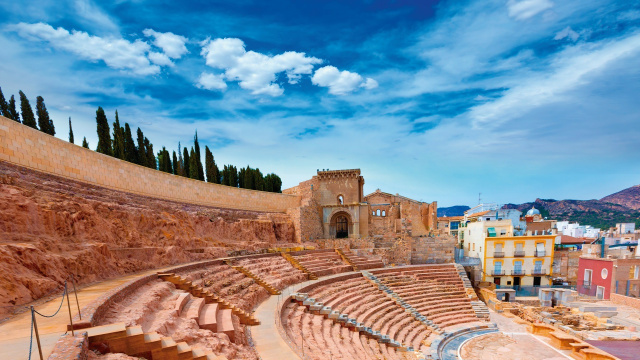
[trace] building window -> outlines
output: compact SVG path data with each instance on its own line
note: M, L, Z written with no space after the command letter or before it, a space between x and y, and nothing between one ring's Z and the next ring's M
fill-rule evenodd
M384 209L382 212L382 216L385 217L386 216L386 212Z
M638 279L640 274L640 266L636 266L638 265L634 266L634 279Z
M377 211L376 209L376 216L381 216L381 212L379 208Z
M372 216L375 216L375 211L372 211Z
M605 268L604 267L601 271L601 275L602 279L607 279L608 275L608 270Z
M337 199L338 199L338 205L343 205L344 203L344 197L341 195L339 195Z

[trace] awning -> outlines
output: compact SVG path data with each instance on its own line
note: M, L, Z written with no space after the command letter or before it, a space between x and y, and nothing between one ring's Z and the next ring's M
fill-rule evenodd
M488 231L488 236L491 237L496 237L496 232L494 227L490 227L486 230Z

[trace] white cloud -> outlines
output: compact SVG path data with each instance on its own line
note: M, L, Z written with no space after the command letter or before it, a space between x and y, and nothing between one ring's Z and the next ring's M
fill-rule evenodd
M118 27L108 14L90 0L75 0L74 5L79 21L92 29L101 30L111 33L115 33L118 32Z
M580 36L578 33L571 29L571 27L567 26L566 28L559 32L555 35L554 40L561 40L567 38L568 38L575 42L579 37Z
M149 52L148 56L149 60L155 64L161 66L173 66L174 64L171 60L166 54L157 52Z
M215 90L224 91L227 89L227 85L224 80L224 74L217 75L205 72L201 74L196 84L197 87L209 90Z
M356 73L347 71L346 70L342 71L333 66L326 66L316 70L312 78L312 83L318 86L329 88L329 93L335 95L344 95L353 91L360 87L367 89L377 88L378 84L374 79L368 78L366 80L360 75Z
M518 20L525 20L534 16L545 10L550 9L554 4L549 0L509 0L507 4L509 15L510 16Z
M55 48L71 52L86 60L94 61L103 60L107 66L115 69L126 70L139 75L149 75L159 73L161 68L156 63L152 64L147 56L151 46L147 43L139 40L133 42L120 38L92 36L85 32L75 30L71 32L60 27L56 29L47 24L41 23L32 24L20 23L13 27L21 37L36 41L47 41ZM163 62L158 55L150 55L157 61Z
M207 65L213 68L224 70L224 75L227 81L238 81L241 88L253 91L252 94L260 95L281 96L285 90L276 82L276 75L284 72L290 84L298 83L302 75L312 74L314 64L321 64L323 60L313 57L309 57L304 53L290 51L273 56L263 54L252 51L246 51L244 42L236 38L219 38L212 40L205 40L202 44L201 54L205 59Z
M142 31L145 36L154 38L153 44L157 47L162 49L165 54L169 57L173 59L178 59L188 52L185 44L188 40L187 38L170 32L163 33L157 32L151 29L146 29Z

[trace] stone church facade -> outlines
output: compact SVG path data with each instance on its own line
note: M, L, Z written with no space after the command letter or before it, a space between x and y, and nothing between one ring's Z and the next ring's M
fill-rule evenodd
M373 193L365 196L363 192L364 180L359 169L320 171L309 180L302 182L298 186L284 190L285 194L299 195L301 199L301 207L289 211L296 227L298 240L305 241L317 239L348 238L365 238L372 237L391 238L403 236L416 237L433 234L437 227L437 202L424 203L398 195L394 195L377 190Z

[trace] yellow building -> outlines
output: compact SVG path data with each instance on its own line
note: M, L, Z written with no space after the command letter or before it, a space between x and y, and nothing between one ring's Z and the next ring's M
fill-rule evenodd
M514 228L511 220L495 220L493 221L481 221L469 223L464 229L464 248L466 256L480 258L483 268L481 281L489 281L498 285L515 286L546 286L552 284L551 278L555 235L514 236Z

